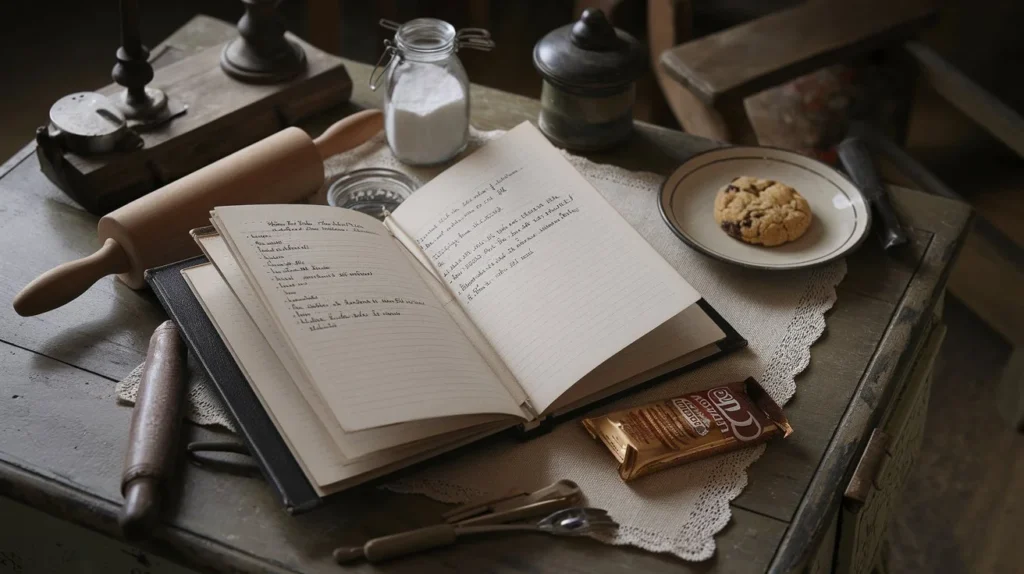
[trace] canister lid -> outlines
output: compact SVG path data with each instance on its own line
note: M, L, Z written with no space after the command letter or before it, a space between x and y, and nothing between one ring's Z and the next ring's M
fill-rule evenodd
M600 9L587 9L575 23L558 28L549 33L536 44L533 53L534 65L547 81L566 91L586 95L602 95L623 90L643 72L646 59L646 51L641 43L627 33L612 26Z
M400 172L385 168L366 168L347 172L330 183L327 193L328 205L359 211L383 220L388 212L393 211L419 187L418 183L410 177Z

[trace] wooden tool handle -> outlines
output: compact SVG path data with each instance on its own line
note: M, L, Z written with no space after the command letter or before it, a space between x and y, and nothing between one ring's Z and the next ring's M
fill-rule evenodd
M130 271L131 264L128 256L115 239L107 239L102 247L90 256L63 264L42 274L22 289L13 300L13 308L20 316L32 316L58 308L78 297L95 282L106 275Z
M378 562L406 555L425 550L453 544L457 537L455 526L448 524L442 524L371 540L363 546L363 553L366 559L371 562Z
M131 422L121 486L125 500L119 519L122 532L128 540L140 540L148 536L157 518L160 508L162 487L171 476L176 456L175 448L181 416L181 405L186 385L186 348L173 321L166 321L154 330L151 338Z
M908 240L897 215L889 200L887 189L865 143L855 137L850 137L841 142L837 148L839 158L850 177L868 199L879 218L880 227L876 227L885 250L905 244Z
M380 110L368 109L356 113L346 117L330 126L318 137L314 141L322 158L326 160L330 156L342 153L363 143L383 129L383 115Z

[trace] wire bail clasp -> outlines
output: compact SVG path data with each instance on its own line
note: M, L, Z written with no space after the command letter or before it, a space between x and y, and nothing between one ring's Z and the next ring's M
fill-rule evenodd
M460 49L463 48L469 48L484 51L491 51L496 45L487 29L476 27L459 29L456 34L456 47ZM383 28L397 33L403 24L393 20L383 18L379 20L379 25Z
M400 58L399 52L390 40L384 39L385 49L374 68L369 78L369 86L373 92L379 87L385 76L388 69L396 58Z
M483 51L490 51L496 46L489 31L483 28L465 28L458 31L456 35L456 44L459 49L464 48L468 48Z
M455 47L456 51L463 48L473 49L483 51L490 51L496 46L489 31L483 28L464 28L456 32L455 39ZM385 49L371 73L369 80L369 87L375 91L381 84L390 66L394 63L396 58L401 60L403 55L394 42L388 39L384 40ZM397 33L404 24L391 20L382 18L378 24L383 28Z

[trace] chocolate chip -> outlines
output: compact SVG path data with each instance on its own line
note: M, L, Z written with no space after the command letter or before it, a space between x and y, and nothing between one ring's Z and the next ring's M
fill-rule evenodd
M732 236L738 237L741 235L739 226L734 222L727 221L720 224L723 231Z
M741 222L741 226L745 228L747 228L751 227L753 223L751 219L746 219Z

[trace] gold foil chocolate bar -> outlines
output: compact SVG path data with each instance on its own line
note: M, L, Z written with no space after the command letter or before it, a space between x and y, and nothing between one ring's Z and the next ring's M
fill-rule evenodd
M591 436L602 441L620 463L619 472L622 479L628 481L664 468L757 444L777 435L788 436L793 430L782 411L753 377L744 381L732 383L647 405L582 420Z

